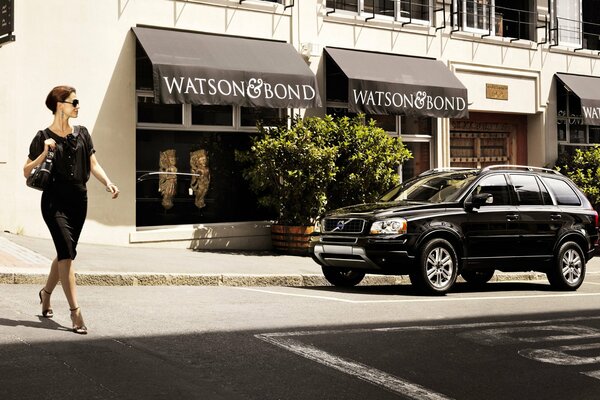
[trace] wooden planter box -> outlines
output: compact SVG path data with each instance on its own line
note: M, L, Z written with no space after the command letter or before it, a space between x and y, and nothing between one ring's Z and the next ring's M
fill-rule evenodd
M306 256L310 254L309 250L310 244L310 238L314 228L313 226L297 226L275 225L275 224L271 226L271 237L274 250L279 253L286 254Z

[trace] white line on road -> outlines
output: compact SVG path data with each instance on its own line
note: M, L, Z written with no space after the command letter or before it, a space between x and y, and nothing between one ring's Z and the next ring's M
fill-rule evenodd
M306 345L294 339L280 337L276 338L268 335L259 335L254 336L260 339L306 358L373 384L415 400L449 400L450 398L419 385L386 373L382 371L354 361L345 359L326 352L310 345Z
M486 297L447 297L426 298L406 299L384 300L353 300L340 298L329 296L312 295L292 293L261 289L240 287L235 289L286 296L310 298L343 302L356 304L379 303L415 303L432 302L467 301L502 300L552 298L579 297L600 296L600 293L567 293L559 294L537 295L500 296Z

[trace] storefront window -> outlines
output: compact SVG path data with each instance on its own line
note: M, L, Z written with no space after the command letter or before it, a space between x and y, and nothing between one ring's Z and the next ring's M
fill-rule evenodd
M274 217L266 211L259 208L255 196L249 189L242 175L242 166L235 159L235 150L246 150L250 144L249 135L232 132L193 132L138 130L136 144L136 166L138 178L152 172L137 183L136 220L137 226L152 226L239 221L264 220ZM157 172L169 172L161 180ZM192 173L198 175L195 179L183 174Z
M176 104L169 104L165 105L161 104L155 104L153 98L149 97L138 96L138 123L174 124L181 125L183 122L183 109L182 105Z
M241 107L241 114L240 125L243 127L255 127L259 123L265 126L278 126L285 123L286 117L286 110L269 108L251 108Z
M402 164L402 177L403 181L415 176L431 168L430 159L430 142L415 142L403 141L404 145L411 151L413 157Z
M224 126L233 126L233 107L228 105L200 105L198 106L192 106L192 125Z
M367 114L365 117L365 121L368 122L372 119L376 121L377 126L381 128L387 132L396 132L397 128L397 116L393 115L383 115Z
M557 81L557 136L559 153L559 157L570 157L577 148L584 149L593 145L600 144L600 126L589 125L585 125L581 113L581 100L577 95L570 91L559 81Z
M401 117L401 128L400 133L403 135L431 135L432 129L432 118L424 117Z

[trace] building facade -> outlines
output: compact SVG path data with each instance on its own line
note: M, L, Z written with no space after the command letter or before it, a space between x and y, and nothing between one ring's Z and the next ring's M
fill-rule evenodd
M472 167L499 164L553 165L560 155L568 155L573 149L600 144L600 0L508 0L279 0L120 0L112 3L87 0L0 0L0 132L0 176L4 205L0 210L0 229L32 236L49 237L39 211L40 194L25 187L22 169L33 134L51 123L51 114L44 106L45 96L53 86L66 83L77 88L82 110L76 123L88 126L100 161L121 190L121 197L113 202L93 179L89 185L90 208L81 241L95 243L261 249L270 247L269 212L259 209L242 176L234 151L247 149L257 121L266 123L293 115L350 115L361 113L374 120L391 135L400 137L414 157L401 168L404 179L436 166Z

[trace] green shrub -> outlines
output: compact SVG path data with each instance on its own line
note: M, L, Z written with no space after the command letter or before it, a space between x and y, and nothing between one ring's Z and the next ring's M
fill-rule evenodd
M311 225L315 217L323 212L327 201L326 189L335 177L337 169L335 162L337 151L336 147L329 147L320 133L314 133L298 118L290 129L283 127L266 128L259 126L259 134L253 138L251 149L247 152L236 152L236 159L249 164L243 175L249 182L251 189L258 194L258 203L274 210L279 214L278 223L288 225Z
M258 194L260 204L279 212L279 224L296 225L310 225L325 210L358 203L373 201L383 192L398 182L397 167L412 155L397 138L390 137L372 121L367 125L363 125L361 117L350 118L344 117L335 119L330 116L323 118L315 117L292 120L291 128L283 127L265 128L260 126L249 151L236 153L236 158L247 164L244 174L252 190Z
M585 194L596 210L600 209L600 146L594 146L584 151L580 149L576 149L572 157L564 157L557 161L557 169L570 178Z

